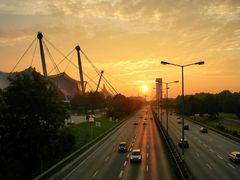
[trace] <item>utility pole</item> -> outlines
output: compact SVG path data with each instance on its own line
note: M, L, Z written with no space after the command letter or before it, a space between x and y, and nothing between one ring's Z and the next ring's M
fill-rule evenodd
M77 51L78 63L79 67L80 81L82 89L82 93L85 94L85 89L83 75L82 64L81 63L80 50L81 50L79 45L78 44L75 48Z
M44 51L42 41L43 36L41 32L38 32L37 37L39 41L40 51L41 58L43 71L45 81L46 79L47 81L48 76L47 78L47 71L45 59Z

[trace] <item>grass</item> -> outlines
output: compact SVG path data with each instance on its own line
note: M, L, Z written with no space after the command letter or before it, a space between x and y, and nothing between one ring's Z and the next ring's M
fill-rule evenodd
M94 123L90 124L89 122L85 122L78 124L74 124L67 127L65 127L70 133L74 135L75 139L75 144L73 148L73 150L75 150L81 147L97 137L101 135L114 126L118 122L111 121L106 117L102 117L100 118L96 118ZM100 122L101 123L101 127L96 127L96 122ZM92 127L92 131L91 129Z

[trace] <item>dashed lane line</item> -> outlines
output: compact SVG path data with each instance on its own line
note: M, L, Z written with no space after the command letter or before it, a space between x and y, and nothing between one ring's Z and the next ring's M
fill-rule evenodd
M148 172L149 168L148 164L146 167L146 171Z
M223 157L218 154L217 157L221 159L223 159Z
M212 169L212 167L208 164L205 165L210 169Z
M212 152L214 152L214 150L212 149L208 149Z
M126 166L127 162L126 160L124 163L124 168Z
M122 169L119 175L119 179L121 179L123 174L123 170Z
M235 168L232 164L228 163L227 163L231 168L235 169Z
M99 171L98 170L93 174L92 178L95 178Z

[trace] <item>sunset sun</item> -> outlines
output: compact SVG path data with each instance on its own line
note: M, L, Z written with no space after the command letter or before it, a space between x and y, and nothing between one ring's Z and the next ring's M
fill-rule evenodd
M148 86L146 85L142 85L141 88L141 92L143 93L147 93L148 91Z

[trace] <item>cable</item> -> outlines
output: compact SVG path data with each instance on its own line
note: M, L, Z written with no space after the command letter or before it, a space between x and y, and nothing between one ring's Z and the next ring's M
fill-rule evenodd
M34 39L27 49L26 50L18 61L17 63L12 70L11 73L13 72L22 59L28 51L36 39L35 37Z
M60 71L57 66L48 48L44 40L42 41L45 48L46 49L50 59L53 65L53 66L57 71L55 72L60 73Z
M30 66L32 67L34 58L35 56L36 49L37 47L37 43L38 45L37 41L36 41L34 50L33 55Z
M64 57L57 65L58 66L66 59L67 59L68 56L72 53L73 53L74 49L69 53L67 54L69 55L65 56ZM50 73L54 70L56 69L54 68L48 73ZM70 60L69 59L69 61L70 61Z

